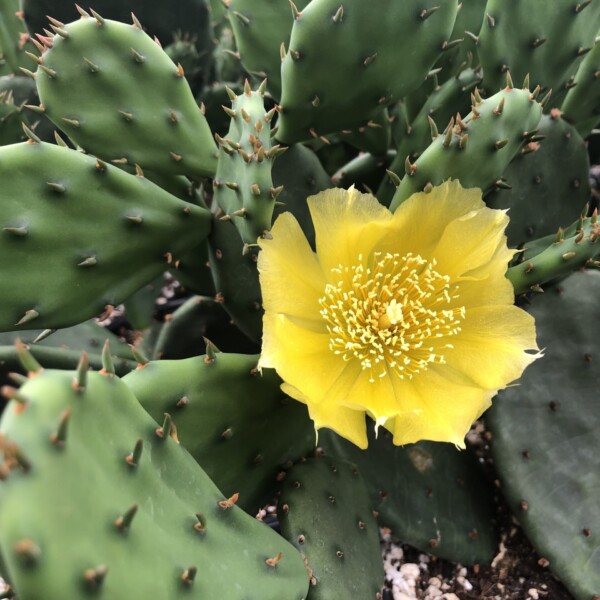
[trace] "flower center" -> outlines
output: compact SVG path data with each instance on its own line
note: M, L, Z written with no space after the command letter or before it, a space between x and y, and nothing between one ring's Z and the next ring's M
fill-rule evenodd
M449 278L435 270L436 260L427 261L420 256L411 254L404 255L375 252L371 260L364 263L362 255L358 256L358 264L349 267L341 265L331 271L332 277L338 275L338 282L327 284L324 295L319 301L321 308L320 313L326 321L330 337L330 349L347 361L358 359L363 369L370 371L372 381L394 371L401 379L410 378L428 367L429 363L445 363L443 351L454 347L442 339L457 334L460 330L460 322L465 318L465 306L450 308L452 301L457 299L456 286L449 283Z

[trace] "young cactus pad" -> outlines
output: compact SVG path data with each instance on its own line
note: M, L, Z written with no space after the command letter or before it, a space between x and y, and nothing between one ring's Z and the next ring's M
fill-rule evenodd
M148 35L137 26L98 18L87 17L61 27L53 26L56 33L40 58L36 78L40 99L46 115L81 147L105 160L134 164L160 173L181 174L196 178L214 175L217 163L216 148L208 125L192 94L183 72Z
M33 142L0 147L0 179L2 183L2 203L0 207L0 268L6 281L12 283L3 287L3 301L0 305L0 330L65 327L79 323L103 312L107 305L117 305L165 270L168 262L192 247L208 233L211 218L207 210L175 198L142 176L131 175L92 157L63 147Z
M77 372L39 371L17 392L8 392L14 399L0 422L1 444L4 455L0 493L0 548L9 576L21 600L42 598L83 600L94 597L135 600L188 598L242 600L302 600L309 583L304 565L297 551L278 535L234 505L238 496L225 497L194 460L177 442L176 430L167 414L161 427L142 408L128 387L107 369L100 372L87 372L84 360Z

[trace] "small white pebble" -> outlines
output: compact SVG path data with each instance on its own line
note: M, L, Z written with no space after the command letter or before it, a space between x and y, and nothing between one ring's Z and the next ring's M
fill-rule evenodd
M463 576L459 575L456 579L457 582L467 591L471 591L473 588L472 584Z
M442 582L439 578L434 576L435 577L431 577L428 581L428 584L435 587L440 588L442 584Z
M445 593L441 598L440 600L460 600L458 596L456 594L452 593Z
M439 587L430 585L425 591L425 600L433 600L438 598L442 596L443 593Z
M417 564L411 563L404 563L400 568L400 572L405 578L409 578L417 581L420 577L420 570Z
M399 590L394 586L392 590L393 598L393 600L414 600L416 597L416 595L409 595Z
M538 590L534 588L530 588L528 591L528 595L534 600L538 600L539 598L539 594Z
M458 574L459 576L466 577L467 575L467 569L464 567L463 567L459 569Z

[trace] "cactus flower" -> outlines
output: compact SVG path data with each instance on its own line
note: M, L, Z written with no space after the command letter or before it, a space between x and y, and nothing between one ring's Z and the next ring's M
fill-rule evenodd
M420 440L448 441L462 448L470 425L488 408L495 393L520 377L524 369L538 357L533 317L514 305L514 289L504 275L514 251L508 249L504 232L509 219L505 212L485 207L479 189L463 189L456 180L412 196L392 214L372 196L351 190L330 189L308 199L316 234L316 254L312 249L292 214L284 213L274 223L271 240L260 240L259 270L265 310L261 368L274 368L284 381L282 387L287 394L306 404L316 429L328 427L362 448L367 447L366 414L393 433L394 444L402 445Z

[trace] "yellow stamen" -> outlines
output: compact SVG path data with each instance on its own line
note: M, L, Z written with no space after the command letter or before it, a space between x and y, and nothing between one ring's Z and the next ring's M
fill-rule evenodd
M465 314L464 306L450 308L452 301L456 300L456 286L451 286L448 277L435 270L436 260L427 261L420 256L411 254L404 255L375 252L370 260L365 262L360 254L356 265L334 268L331 274L338 281L327 284L324 295L320 300L321 314L326 321L330 337L330 349L347 361L358 359L363 369L370 371L370 380L375 382L375 377L385 377L391 369L401 378L409 378L428 367L429 363L445 363L444 354L439 350L452 348L451 344L440 344L441 339L457 334Z

